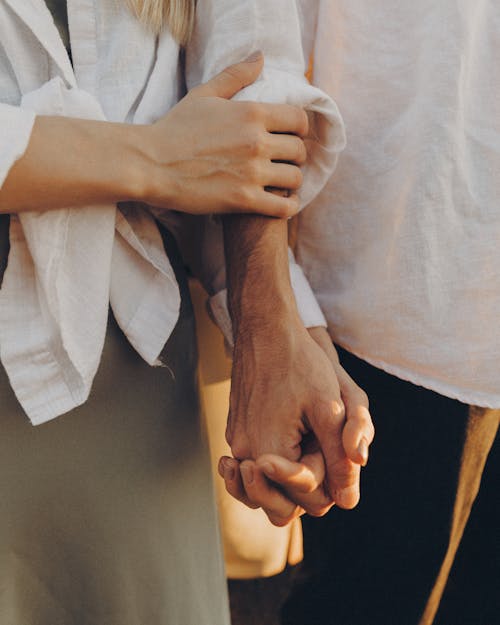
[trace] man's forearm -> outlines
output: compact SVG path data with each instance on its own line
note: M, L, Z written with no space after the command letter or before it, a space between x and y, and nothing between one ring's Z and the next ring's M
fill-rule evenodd
M245 331L245 327L267 327L278 323L282 320L288 323L290 319L298 320L298 312L290 281L288 258L288 240L287 221L259 216L232 215L223 217L228 293L228 302L235 338L239 331Z

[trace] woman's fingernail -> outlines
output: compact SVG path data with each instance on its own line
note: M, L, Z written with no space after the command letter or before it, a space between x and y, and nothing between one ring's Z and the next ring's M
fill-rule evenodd
M261 58L262 54L263 53L259 50L254 52L244 60L249 63L251 62L255 62Z
M366 465L368 461L368 447L369 447L367 439L364 437L362 437L359 443L357 450L360 455L362 459L362 466Z
M274 465L269 462L266 462L261 465L260 465L263 472L269 477L273 476L274 475L276 471Z
M253 483L254 477L254 471L252 466L248 465L243 465L242 467L241 465L241 470L244 482L249 485Z

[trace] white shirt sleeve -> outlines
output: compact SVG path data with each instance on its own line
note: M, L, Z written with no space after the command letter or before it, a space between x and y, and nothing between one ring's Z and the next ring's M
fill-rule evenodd
M27 148L30 139L35 117L35 112L19 107L0 103L0 189L4 183L10 170L16 161L23 155Z
M302 207L311 202L324 186L335 168L339 152L345 147L345 134L343 122L336 105L331 98L319 89L310 85L305 78L306 65L303 49L299 5L293 0L199 0L197 6L195 30L187 50L186 61L186 78L188 89L208 80L229 65L243 60L256 50L261 50L265 58L265 67L260 77L256 82L240 91L234 98L240 100L290 104L304 108L309 114L311 129L306 142L308 161L302 168L304 181L300 194Z
M303 169L304 181L300 194L302 207L308 204L321 190L333 172L339 153L345 146L345 134L343 122L335 104L325 93L309 84L304 76L306 65L302 46L299 4L291 0L247 0L243 2L236 0L198 0L195 30L187 50L186 65L186 77L188 89L208 80L229 65L241 61L257 50L261 50L265 58L265 67L258 80L238 93L234 99L240 100L290 104L304 108L309 114L311 130L306 142L308 159ZM210 239L198 248L204 256L205 275L217 276L216 285L204 280L206 291L216 294L209 298L209 311L222 331L229 346L233 345L232 328L227 306L227 292L220 280L225 284L225 271L221 264L222 235L220 226L212 222L209 226L205 225L205 235ZM326 326L326 321L306 278L290 251L290 277L300 315L306 327Z
M222 226L219 218L211 216L194 216L153 209L153 213L170 231L176 238L184 260L194 275L201 283L208 295L208 310L212 318L222 331L229 347L233 346L232 326L227 304L226 274ZM291 284L295 296L299 314L306 328L328 325L309 283L301 267L297 263L290 248L288 252Z

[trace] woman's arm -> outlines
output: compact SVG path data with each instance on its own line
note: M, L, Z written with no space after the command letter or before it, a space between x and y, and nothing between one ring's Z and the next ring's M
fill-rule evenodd
M156 206L194 213L229 212L256 212L278 216L289 216L298 210L297 197L279 197L265 190L269 186L296 190L301 181L299 167L271 162L275 160L294 162L305 149L299 137L307 133L307 119L303 111L290 106L231 102L229 98L254 81L262 70L263 58L258 56L228 68L205 84L194 89L165 116L153 125L141 126L59 117L37 116L26 152L11 168L0 190L0 212L40 211L49 209L133 200L145 202Z
M132 199L138 195L142 183L145 155L141 147L141 129L130 125L61 117L38 116L35 121L28 148L24 154L12 167L0 191L0 212L38 211L73 206L81 206Z

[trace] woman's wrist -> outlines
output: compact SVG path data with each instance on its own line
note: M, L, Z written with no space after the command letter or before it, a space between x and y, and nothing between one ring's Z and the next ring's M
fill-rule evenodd
M123 161L125 179L120 181L120 193L126 195L129 200L137 201L165 208L170 207L176 209L175 192L175 179L170 174L170 169L166 157L169 151L165 149L165 140L160 141L163 151L158 149L158 139L155 135L159 129L154 125L129 125L120 142L126 156Z
M146 201L149 189L148 184L153 168L148 155L145 127L123 124L62 117L38 116L35 122L28 146L24 154L12 167L0 191L0 212L42 211L52 209L104 204L132 200Z

